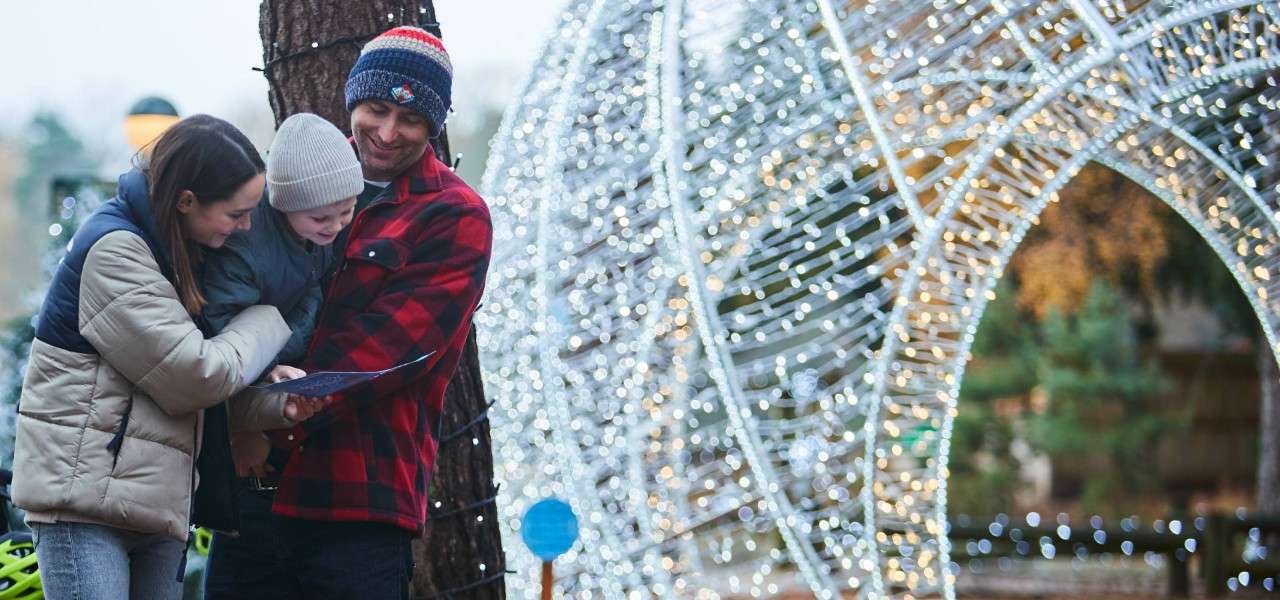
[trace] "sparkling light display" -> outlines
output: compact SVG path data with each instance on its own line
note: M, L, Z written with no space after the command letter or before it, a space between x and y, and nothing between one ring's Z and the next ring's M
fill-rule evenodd
M1230 268L1252 303L1274 348L1280 292L1275 250L1278 220L1280 5L1275 1L1175 0L575 0L567 7L495 141L482 189L493 209L497 238L487 297L478 317L487 388L498 402L493 418L504 525L515 540L523 510L547 494L569 499L582 520L583 539L563 560L561 590L579 598L760 597L807 585L820 598L953 596L954 572L945 530L948 438L969 345L1008 258L1045 206L1088 160L1104 163L1145 186L1189 221ZM512 565L533 574L532 558L512 551ZM515 575L512 594L535 593Z

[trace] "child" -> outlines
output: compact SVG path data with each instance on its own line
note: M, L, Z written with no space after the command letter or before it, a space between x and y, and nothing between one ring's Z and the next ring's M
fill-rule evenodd
M331 245L352 218L357 196L364 188L363 173L352 146L337 128L317 115L301 112L286 119L279 128L266 160L266 180L268 195L251 213L251 230L236 232L221 249L208 256L203 281L208 302L203 312L215 331L219 331L243 308L261 303L277 307L292 330L292 337L276 358L277 365L296 364L304 357L323 297L321 279L334 262Z
M305 356L323 298L321 280L334 263L331 245L352 219L357 196L364 188L363 172L351 145L337 128L317 115L299 112L282 122L266 160L266 196L252 211L249 231L236 231L220 249L207 256L203 281L207 302L203 314L215 333L246 307L259 304L276 306L291 330L291 337L274 360L277 365L267 378L271 381L296 378L306 374L295 367ZM230 424L232 459L238 477L255 477L246 484L260 490L270 470L265 464L269 451L268 439L259 431L248 429L233 416Z

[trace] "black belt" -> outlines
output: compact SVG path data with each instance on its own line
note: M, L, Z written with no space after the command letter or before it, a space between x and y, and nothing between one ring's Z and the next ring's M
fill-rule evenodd
M241 477L241 481L249 490L257 492L273 492L277 490L279 486L278 478L260 478L255 476Z

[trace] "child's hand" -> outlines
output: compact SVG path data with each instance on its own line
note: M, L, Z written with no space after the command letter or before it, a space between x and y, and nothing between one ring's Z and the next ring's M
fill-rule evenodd
M300 378L306 376L306 372L298 368L286 365L277 365L267 376L268 383L276 383L283 381Z

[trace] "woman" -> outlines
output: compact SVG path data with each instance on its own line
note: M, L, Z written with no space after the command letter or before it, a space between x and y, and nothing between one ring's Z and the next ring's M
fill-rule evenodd
M250 213L264 193L264 163L247 138L227 122L200 114L177 123L156 142L149 163L120 177L118 195L83 223L55 275L40 314L20 401L14 462L13 499L32 527L45 593L52 598L179 598L196 472L193 459L198 451L203 410L220 404L256 379L289 338L290 331L275 307L255 306L245 309L215 337L203 334L199 316L205 301L198 284L202 248L219 248L234 230L250 228ZM282 427L308 415L310 409L277 396L233 400L233 413L264 428Z

